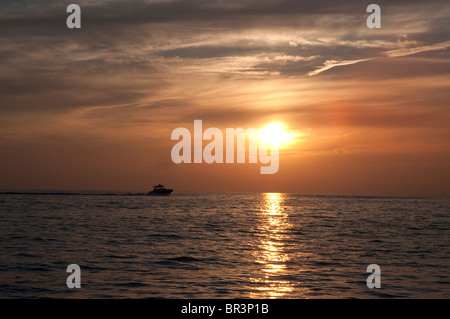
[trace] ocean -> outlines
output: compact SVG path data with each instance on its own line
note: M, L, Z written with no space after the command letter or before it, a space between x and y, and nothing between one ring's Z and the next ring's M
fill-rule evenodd
M154 197L121 193L0 193L0 298L232 298L284 299L299 298L450 298L450 198L307 195L268 193L175 193L166 197ZM70 264L79 265L81 288L68 288L66 281L71 274L66 271ZM380 288L369 288L367 266L377 264L380 270Z

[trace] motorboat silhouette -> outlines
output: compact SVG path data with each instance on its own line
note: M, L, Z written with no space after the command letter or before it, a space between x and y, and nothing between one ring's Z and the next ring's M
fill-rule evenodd
M173 192L173 189L166 189L163 184L159 184L155 186L153 186L153 191L148 192L146 195L153 195L166 196Z

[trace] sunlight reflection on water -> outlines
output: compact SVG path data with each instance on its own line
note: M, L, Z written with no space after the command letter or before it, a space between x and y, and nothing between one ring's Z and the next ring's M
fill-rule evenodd
M253 282L260 285L257 289L258 293L252 293L252 298L278 298L282 297L293 290L292 283L289 281L279 279L286 275L286 264L289 260L289 256L284 250L284 244L289 237L287 229L292 226L288 220L288 215L282 207L284 195L279 193L265 193L262 200L260 213L261 223L259 226L261 237L258 244L258 249L254 254L257 263L263 264L262 273L258 278L252 278Z

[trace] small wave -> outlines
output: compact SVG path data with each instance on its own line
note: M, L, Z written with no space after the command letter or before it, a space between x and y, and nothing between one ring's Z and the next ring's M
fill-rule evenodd
M108 268L100 266L81 265L80 267L85 270L100 271L107 271L111 269L109 268Z
M20 253L15 254L12 256L17 257L34 258L39 258L43 256L33 254L25 253L22 252Z
M185 256L181 256L179 257L170 258L166 259L169 261L184 262L193 262L202 261L201 259L193 258L195 257Z
M105 256L106 258L119 259L135 259L139 257L136 255L116 255L113 254Z
M148 237L153 238L166 238L181 239L185 237L179 235L173 234L152 234L148 235Z
M131 282L129 283L116 283L115 286L124 287L137 288L142 287L146 287L149 285L144 283L138 282Z
M35 272L49 272L50 270L49 268L37 266L33 266L35 267L29 267L27 270Z

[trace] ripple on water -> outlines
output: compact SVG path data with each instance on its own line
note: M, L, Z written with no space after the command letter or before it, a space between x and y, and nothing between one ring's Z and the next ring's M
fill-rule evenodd
M129 195L116 196L106 195L85 196L81 194L64 195L0 195L0 236L4 244L0 247L1 272L0 297L34 298L68 296L65 283L67 266L73 263L80 264L83 282L91 288L84 290L84 297L105 296L109 297L206 298L221 296L232 298L450 298L450 281L447 258L450 254L450 232L449 199L377 197L313 196L289 194L193 194L185 193L164 199ZM382 290L372 290L366 287L366 267L373 263L379 264L382 271Z

